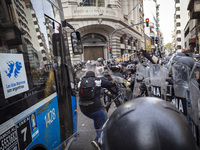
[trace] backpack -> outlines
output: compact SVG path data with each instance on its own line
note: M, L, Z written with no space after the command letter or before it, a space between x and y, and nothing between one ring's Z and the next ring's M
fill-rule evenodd
M89 101L93 100L93 99L95 96L95 89L96 85L95 81L95 77L86 77L82 78L80 85L79 92L79 96L81 101Z

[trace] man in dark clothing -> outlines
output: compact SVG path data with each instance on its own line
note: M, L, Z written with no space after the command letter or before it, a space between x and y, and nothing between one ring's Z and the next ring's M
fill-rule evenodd
M87 82L92 82L92 80L93 78L95 82L94 93L95 97L91 99L87 99L87 101L84 100L84 98L81 98L80 93L84 91L80 88L82 87L84 83L80 82L79 83L79 98L80 96L79 103L81 112L86 116L94 120L94 126L97 131L97 137L96 137L95 141L92 141L92 145L98 146L97 141L100 136L100 131L97 130L100 130L101 129L103 125L106 121L106 117L104 111L103 111L100 98L101 94L101 88L110 88L114 86L114 85L110 83L108 79L104 77L99 78L95 77L95 73L93 71L89 71L85 74L87 75L81 79L86 81L85 83L89 85L90 83ZM86 79L86 80L84 79L85 77Z

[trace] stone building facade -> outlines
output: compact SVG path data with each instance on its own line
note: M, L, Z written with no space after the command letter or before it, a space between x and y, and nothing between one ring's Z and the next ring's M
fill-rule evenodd
M68 23L70 23L75 29L81 33L84 50L82 55L74 55L72 54L70 34L70 28L65 28L69 31L68 34L68 38L72 61L85 60L83 61L91 60L95 60L100 57L105 59L109 59L110 55L109 47L111 43L111 35L114 30L135 24L137 24L144 21L143 8L143 0L129 0L125 1L119 0L62 0L62 5L64 13L64 16ZM125 53L132 53L135 51L140 49L144 43L144 39L142 42L142 35L144 35L144 31L143 24L138 24L140 25L135 25L130 28L128 28L118 31L113 35L112 40L112 53L114 58L119 58Z

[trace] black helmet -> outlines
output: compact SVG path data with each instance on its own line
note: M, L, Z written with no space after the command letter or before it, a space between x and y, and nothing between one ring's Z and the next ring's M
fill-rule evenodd
M136 65L138 64L138 60L136 59L135 59L131 62Z
M108 76L110 76L110 72L109 74L108 70L105 70L103 74L105 77Z
M102 62L103 64L103 58L99 58L98 57L97 62Z
M195 62L195 60L193 58L189 57L184 57L180 58L177 62L177 64L182 64L188 66L192 71L193 66Z
M176 63L181 57L182 59L182 56L177 56L173 58L172 63Z
M177 56L187 56L185 54L181 52L177 52Z
M111 63L109 59L105 60L105 62L107 65Z
M102 132L102 149L105 150L141 150L195 150L195 141L189 125L185 117L180 111L170 104L158 98L142 97L144 98L138 98L134 100L129 101L122 105L113 113L108 121L105 125Z
M120 62L119 65L127 67L126 66L129 64L126 62Z

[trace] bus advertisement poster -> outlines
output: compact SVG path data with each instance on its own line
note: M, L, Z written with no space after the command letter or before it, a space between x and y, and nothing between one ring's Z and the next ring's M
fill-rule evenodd
M0 68L1 76L3 87L5 98L8 98L26 91L29 90L26 73L23 56L22 54L7 54L1 53L3 54L0 54L1 65Z
M38 125L36 112L35 112L31 114L30 117L30 124L32 136L32 140L34 141L39 135L39 132Z

